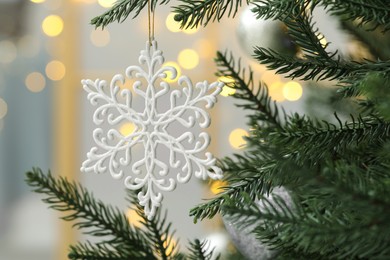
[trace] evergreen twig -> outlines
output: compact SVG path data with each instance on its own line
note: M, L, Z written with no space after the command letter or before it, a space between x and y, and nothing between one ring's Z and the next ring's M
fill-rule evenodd
M201 1L183 0L179 0L181 3L173 7L174 12L176 13L175 20L181 22L181 27L186 28L191 28L196 27L202 25L206 26L210 21L219 21L226 15L229 17L235 17L240 7L242 6L243 2L249 3L249 0L207 0Z
M93 196L80 185L71 183L61 176L56 181L50 172L46 175L39 169L36 168L26 174L27 178L26 181L30 186L34 188L34 192L45 194L47 197L43 201L49 204L52 209L64 212L69 212L62 219L69 221L77 220L73 227L80 229L85 229L84 233L90 235L98 237L104 237L113 245L120 243L124 243L140 256L147 257L154 256L146 241L145 236L130 225L125 215L119 211L119 209L104 205L101 201L95 200Z

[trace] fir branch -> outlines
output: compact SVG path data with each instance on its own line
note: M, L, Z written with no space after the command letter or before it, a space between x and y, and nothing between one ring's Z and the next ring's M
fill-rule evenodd
M273 50L260 47L255 47L254 54L254 58L258 60L262 64L266 64L268 69L275 70L279 74L285 74L285 77L292 78L292 79L297 78L304 80L316 80L335 79L347 76L353 71L353 67L356 64L344 64L340 61L336 61L332 59L324 59L320 57L307 57L304 59L299 59L291 57L291 56L279 53Z
M148 2L148 0L118 0L112 8L101 15L96 17L91 20L91 24L97 28L101 27L103 29L109 24L116 21L119 23L121 23L125 21L131 13L135 13L132 18L133 19L138 16L143 9L144 9ZM151 5L154 9L158 1L161 4L166 4L171 0L151 0Z
M255 6L251 9L256 15L257 19L261 18L266 19L277 19L282 21L288 17L296 16L298 14L302 12L302 5L305 11L311 3L313 9L316 3L316 2L304 0L255 0L250 2Z
M373 30L379 26L383 26L383 31L387 31L390 30L390 6L389 2L381 0L319 0L320 4L327 8L330 13L340 16L345 20L358 20L361 25L370 23L373 24L371 30Z
M276 69L276 72L280 74L286 74L285 76L289 78L299 78L303 80L323 80L328 79L332 80L336 79L340 80L345 79L348 77L355 77L360 75L364 75L370 72L379 72L385 75L390 75L390 61L378 62L373 62L367 61L366 63L348 62L348 63L340 60L324 59L321 57L308 57L305 59L301 59L293 58L290 56L278 53L270 49L266 49L261 47L256 47L254 56L261 64L266 64L269 69Z
M258 175L253 177L247 177L240 180L231 181L229 185L230 186L222 187L223 192L219 193L219 196L203 204L197 206L190 211L190 216L194 217L195 224L198 220L198 219L202 220L205 218L212 218L218 213L220 213L225 202L229 199L238 203L242 202L243 198L241 196L242 192L247 192L254 201L258 195L263 193L271 189L270 185L265 179Z
M75 245L71 245L70 248L69 259L76 260L118 260L139 259L137 260L145 259L145 257L141 255L135 250L134 250L132 255L130 251L126 253L120 252L112 247L110 244L105 244L101 243L93 245L90 241L83 243L79 243Z
M192 260L209 260L213 259L218 260L219 256L218 255L215 259L213 256L215 248L211 250L209 250L209 246L210 246L207 240L201 241L197 239L196 239L192 242L190 242L189 248L190 254L187 259Z
M330 210L323 212L311 207L314 205L308 205L301 207L295 203L294 206L290 206L281 197L273 196L272 201L265 198L262 199L263 205L261 208L253 202L249 206L239 207L235 203L227 204L223 207L226 214L242 227L251 225L255 225L254 233L265 243L272 248L276 248L280 250L291 249L302 251L306 254L318 253L321 255L329 255L328 259L363 258L385 258L389 256L390 250L387 245L389 238L390 230L387 224L382 222L376 223L372 222L375 218L377 211L368 213L369 217L358 218L354 218L355 214L358 216L362 213L368 210L374 210L372 206L362 208L358 208L359 212L352 215L347 213L343 215L343 219L336 219ZM385 220L387 216L385 215L380 219ZM380 232L378 228L382 228Z
M192 28L197 26L202 25L206 26L210 21L219 21L226 15L229 17L235 17L239 9L242 5L243 0L207 0L201 1L183 0L179 0L180 4L173 7L174 12L176 13L175 18L176 21L181 22L181 28ZM245 0L246 4L248 4L250 0Z
M217 213L221 213L222 209L227 202L232 201L238 204L245 204L247 199L242 196L244 192L253 202L264 194L270 193L274 187L285 185L293 185L302 181L308 173L306 167L299 166L299 174L295 174L291 173L291 169L298 166L293 161L282 158L274 158L274 160L266 161L256 161L250 162L256 167L256 171L250 177L238 178L229 180L229 185L221 188L222 192L218 194L218 197L214 198L207 202L197 206L190 211L190 216L194 217L194 222L196 223L198 219L213 218Z
M159 259L167 260L170 259L180 259L183 257L178 251L178 247L179 241L173 241L174 237L175 231L171 231L172 222L166 223L167 219L167 210L164 215L165 216L161 216L161 211L160 207L155 215L150 221L145 214L143 207L139 204L138 199L136 193L132 191L128 191L128 200L131 204L136 206L136 211L138 215L142 218L141 222L145 228L144 235L147 239L149 243L154 249L153 251L156 253Z
M33 191L47 196L43 201L50 204L50 208L63 212L72 212L61 218L67 221L79 220L73 225L80 229L88 229L84 233L94 236L101 237L109 237L108 242L113 245L119 243L124 243L144 257L152 257L153 254L146 242L146 238L139 232L130 225L125 215L116 208L104 205L101 201L95 200L92 195L81 186L71 183L62 177L54 179L50 172L46 175L39 169L33 169L33 171L26 173L27 178L26 181L28 185L34 188Z
M390 138L390 124L386 123L375 118L369 117L362 118L360 117L356 119L351 116L351 122L346 122L342 123L335 113L335 117L339 122L338 126L325 121L316 123L306 118L302 118L297 115L295 119L289 121L284 128L285 131L280 133L280 135L274 135L273 142L283 147L288 147L286 154L292 153L299 154L297 161L304 161L314 163L333 154L343 155L349 149L356 147L362 143L366 143L372 146L378 147Z
M218 67L217 77L218 76L232 77L235 81L234 86L236 92L233 97L249 102L243 105L237 105L241 107L255 111L256 115L252 117L257 121L258 120L277 128L281 128L281 122L279 114L279 110L275 102L269 97L267 87L259 83L257 90L253 79L253 71L249 68L247 73L244 67L242 69L240 60L236 63L232 55L232 54L218 52L215 61Z

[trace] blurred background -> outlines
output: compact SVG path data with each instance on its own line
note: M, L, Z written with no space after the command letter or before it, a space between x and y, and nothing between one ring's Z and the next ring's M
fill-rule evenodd
M92 133L94 126L92 120L93 107L89 103L79 81L84 78L109 80L117 73L123 73L128 65L138 65L138 56L148 38L146 11L134 20L129 18L122 24L113 23L103 30L95 30L89 21L112 6L114 0L0 0L0 259L26 259L35 260L66 259L67 245L83 237L70 229L70 225L58 219L60 215L50 209L40 200L42 196L33 194L24 181L25 172L35 167L82 182L99 199L121 208L131 217L135 214L127 208L123 181L114 180L107 174L80 173L81 162L86 159L86 153L93 146ZM227 19L204 28L181 30L170 12L170 7L175 1L166 6L158 6L155 19L155 34L160 48L164 53L166 61L195 82L203 80L229 82L228 78L218 78L213 75L216 69L213 59L217 50L231 50L236 58L241 58L243 65L251 65L256 77L267 83L271 97L288 111L300 111L305 97L308 92L299 82L285 79L255 62L251 57L252 45L271 46L295 56L299 53L286 34L283 25L277 22L267 22L254 19L249 7L243 7L235 19ZM169 209L168 219L172 221L183 250L189 238L208 238L218 251L234 251L220 219L194 224L188 213L192 207L215 194L223 183L219 181L205 182L193 179L189 184L179 185L176 192L165 195L164 206ZM230 155L243 149L247 132L245 112L233 106L236 101L229 97L235 90L225 87L216 106L211 110L212 124L209 130L212 140L209 150L217 157ZM323 13L323 21L318 21L318 25L324 24L322 32L335 43L332 47L341 50L348 48L328 17ZM121 131L131 131L131 125L121 125Z

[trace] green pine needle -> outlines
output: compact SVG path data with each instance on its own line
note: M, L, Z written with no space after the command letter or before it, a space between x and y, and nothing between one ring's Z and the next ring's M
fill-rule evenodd
M247 0L206 0L202 1L184 0L178 0L179 4L173 7L174 12L176 13L175 18L176 21L181 22L181 28L193 28L202 25L206 26L209 22L220 21L224 16L231 17L235 17L244 1L247 4L251 1Z

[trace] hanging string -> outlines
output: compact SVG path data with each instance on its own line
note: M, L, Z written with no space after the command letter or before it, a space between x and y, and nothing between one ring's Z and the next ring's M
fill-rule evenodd
M154 40L154 27L155 19L154 10L152 8L151 4L151 0L148 0L148 24L149 40L149 44L152 45L152 41Z

